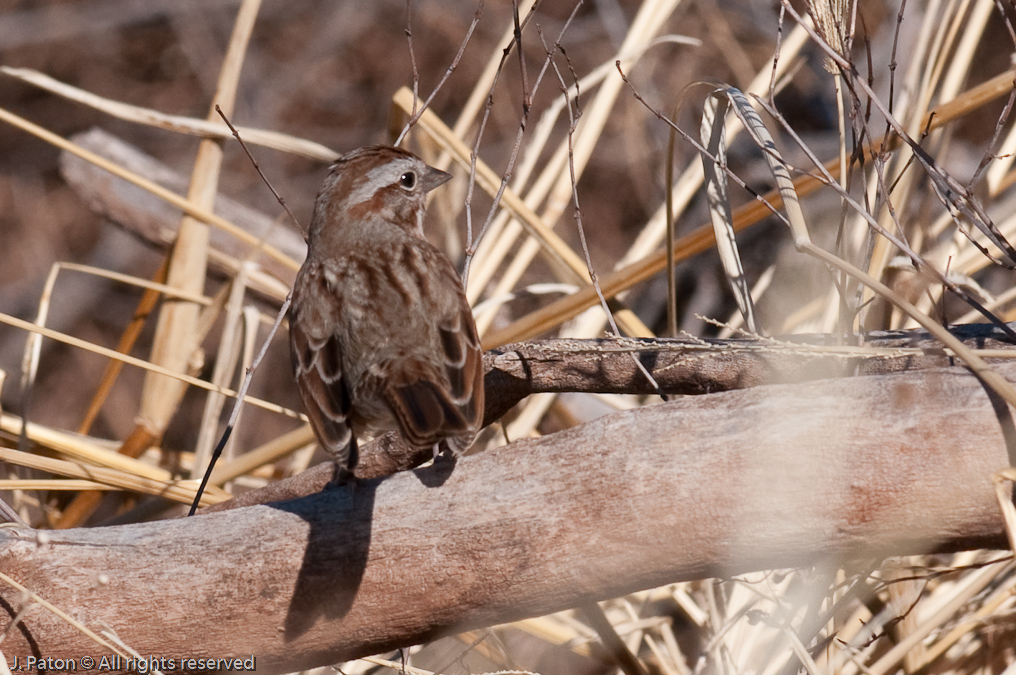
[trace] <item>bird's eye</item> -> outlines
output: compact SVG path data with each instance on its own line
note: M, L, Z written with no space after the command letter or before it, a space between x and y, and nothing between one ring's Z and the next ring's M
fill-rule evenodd
M417 179L416 173L412 171L407 171L401 175L399 181L401 186L406 189L409 190L413 189L416 185Z

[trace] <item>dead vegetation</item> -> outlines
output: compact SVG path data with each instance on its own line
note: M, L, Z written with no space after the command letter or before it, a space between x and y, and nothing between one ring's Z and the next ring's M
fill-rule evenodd
M435 2L339 4L308 2L157 5L52 3L7 9L1 32L0 118L6 126L0 310L0 496L25 526L0 531L0 597L10 618L0 653L78 658L90 649L158 656L259 654L264 670L287 671L401 646L408 664L434 672L494 671L670 673L1001 673L1016 660L1011 598L1016 582L1002 521L1012 513L1004 468L1014 461L1012 319L1014 91L1012 7L992 2L724 5L709 0L446 6ZM445 476L439 466L367 483L353 498L329 495L181 521L248 367L261 347L300 262L302 241L215 113L215 103L237 124L270 179L303 222L329 156L408 132L408 145L457 177L431 207L430 235L463 263L488 359L492 424L477 451ZM322 483L311 435L301 420L283 339L269 346L203 503L237 506L316 493ZM388 438L365 449L364 479L419 465ZM346 674L388 667L375 657L344 663ZM558 340L504 347L548 335Z

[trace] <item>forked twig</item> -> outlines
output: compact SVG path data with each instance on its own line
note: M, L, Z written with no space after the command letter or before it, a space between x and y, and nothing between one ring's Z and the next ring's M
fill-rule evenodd
M477 244L485 235L501 205L501 200L513 176L527 125L533 94L538 90L548 66L546 60L532 89L529 86L522 46L523 31L539 6L539 0L533 5L524 20L519 20L517 0L513 0L513 29L512 39L504 49L496 72L489 89L481 123L471 150L469 180L465 203L466 209L467 248L462 278L468 279L473 255ZM515 140L505 168L501 175L500 183L484 221L477 233L473 236L471 201L476 181L476 171L479 148L493 104L493 93L505 65L513 47L518 51L520 60L520 75L522 79L522 114ZM568 29L581 2L580 0L562 27L561 36Z
M421 115L428 109L434 98L443 87L457 67L483 13L484 0L479 0L474 16L459 48L445 72L426 100L418 108L414 108L409 118L395 141L394 145L399 145L405 137L411 127L415 125ZM417 94L419 80L413 47L411 25L408 17L411 10L411 0L407 0L407 38L409 43L413 72L413 82L414 104L418 99Z

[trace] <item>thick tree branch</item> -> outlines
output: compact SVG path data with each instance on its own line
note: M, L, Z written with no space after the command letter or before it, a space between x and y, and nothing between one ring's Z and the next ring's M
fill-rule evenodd
M633 355L641 361L667 394L703 394L769 384L804 382L827 378L925 370L955 365L956 359L945 354L940 343L923 330L877 332L866 337L864 349L839 346L830 335L800 335L770 340L627 339L575 340L554 339L507 345L485 354L486 379L485 425L498 420L523 398L536 393L585 392L654 395L655 391L633 362ZM401 442L397 434L389 434L360 447L361 460L355 474L361 478L377 478L413 468L432 458L431 450L417 451ZM208 510L212 511L294 498L319 491L331 478L331 470L322 466ZM969 348L1016 351L1001 331L988 324L956 326L952 330Z
M663 403L612 415L568 431L439 465L277 504L241 508L194 518L98 529L51 532L43 543L30 530L0 529L0 570L95 629L104 621L134 650L163 657L257 655L259 672L290 671L422 641L450 632L539 615L669 582L762 569L1005 544L990 474L1009 464L1005 439L1014 437L1011 410L993 403L980 383L961 367L918 372L758 387ZM37 605L4 642L4 654L70 657L97 654L94 643ZM20 605L17 591L3 586L0 607L12 617ZM1016 380L1016 367L1002 364L999 371Z

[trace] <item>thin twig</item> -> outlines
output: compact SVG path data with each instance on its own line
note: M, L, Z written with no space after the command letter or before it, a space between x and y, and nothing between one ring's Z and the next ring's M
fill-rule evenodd
M479 0L473 19L452 61L441 78L428 97L411 115L395 142L395 145L399 145L405 137L409 130L418 120L425 110L427 110L435 97L445 84L457 67L483 13L484 0ZM418 77L415 59L412 48L411 31L407 20L407 35L410 41L410 52L413 65L413 83L414 103L417 99ZM410 1L407 0L407 8Z
M537 1L521 24L517 19L517 3L515 7L516 21L512 39L502 52L501 60L490 86L479 130L471 150L469 180L465 202L466 214L467 243L463 275L463 279L468 279L470 266L477 242L484 236L500 206L501 198L511 179L518 156L528 119L529 107L523 104L523 113L506 168L502 174L500 185L483 224L474 238L472 231L472 215L471 202L475 185L476 165L479 148L493 104L493 93L513 46L521 52L522 48L521 43L522 33L541 3ZM532 92L528 90L528 83L523 79L523 100L531 100ZM566 30L571 21L570 17L562 30ZM542 74L537 80L536 89L542 79Z
M600 286L592 261L582 220L582 213L578 193L574 157L574 134L578 121L576 112L578 97L574 109L569 101L569 88L553 58L553 52L543 43L561 88L562 94L565 98L569 122L567 137L568 149L568 164L574 207L574 217L590 280L615 337L621 337L620 331ZM663 392L658 383L642 362L633 354L632 359L641 373L652 385L658 394L664 401L668 400L667 395ZM554 47L561 50L567 61L567 57L558 41ZM574 72L569 63L570 71Z
M225 429L213 452L188 514L192 517L199 506L201 496L213 472L216 463L229 439L241 409L243 401L252 379L276 333L287 313L291 302L292 292L289 292L284 300L277 316L256 357L246 372L243 382L238 391L237 396ZM215 109L229 127L266 185L293 221L302 232L306 232L284 201L268 180L236 130L217 104Z
M199 506L202 493L206 487L211 476L216 462L229 439L254 373L263 359L276 333L288 311L291 301L292 294L290 293L283 302L276 320L264 341L260 350L251 365L237 394L235 403L223 434L214 450L210 461L187 516L193 516Z
M215 109L237 140L260 177L295 225L304 235L306 240L306 231L290 209L282 196L278 193L265 175L236 128L235 128L226 115L221 109L219 105L215 105Z
M417 103L419 100L419 72L416 59L413 41L412 24L412 0L406 0L406 26L405 33L407 40L412 73L412 87L414 103L414 107L410 116L410 121L417 116ZM404 130L395 144L398 145L402 137L406 133L412 124L407 123Z

